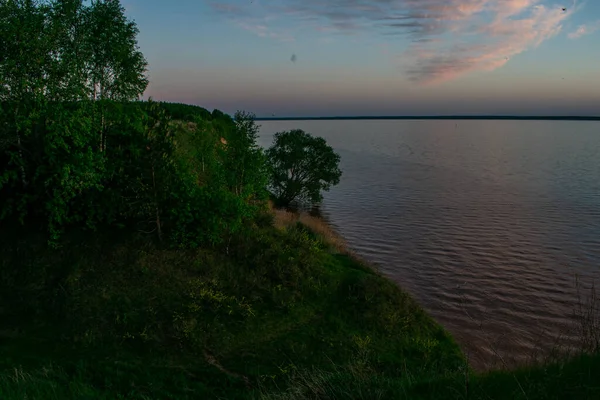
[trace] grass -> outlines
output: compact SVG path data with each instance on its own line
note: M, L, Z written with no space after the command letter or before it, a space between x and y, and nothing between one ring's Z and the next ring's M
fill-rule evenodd
M274 226L280 229L290 229L299 223L317 236L323 241L330 246L330 249L337 253L346 254L350 254L345 240L336 232L332 228L324 219L314 216L307 212L302 212L298 213L282 209L274 209L271 202L270 207L274 215Z
M108 233L89 237L74 232L60 251L49 251L34 234L7 230L0 241L0 318L0 399L286 399L499 399L600 398L597 380L600 363L597 348L587 348L592 354L512 371L497 371L483 374L472 372L454 340L401 289L355 258L332 229L316 217L275 211L249 234L233 239L227 255L219 249L181 250L163 249L144 238ZM594 322L592 308L582 309L582 319Z
M266 226L233 241L228 255L216 248L190 251L162 249L144 239L109 234L90 237L74 233L60 252L47 250L32 237L13 232L2 241L0 301L5 305L2 317L5 324L0 342L1 399L30 397L55 398L119 398L246 398L288 387L295 371L317 367L325 372L355 368L358 359L384 378L401 375L434 376L461 369L465 364L457 344L406 293L348 255L328 251L329 246L313 232L295 224L281 230ZM15 369L19 380L10 380Z
M293 383L288 390L281 392L265 393L259 398L268 400L338 399L342 400L399 399L517 399L597 399L600 395L600 382L597 375L600 370L600 357L587 355L583 355L565 363L557 363L542 367L523 368L515 371L497 371L479 375L459 374L444 378L424 381L412 376L392 378L374 374L369 371L349 370L330 372L318 371L303 371L294 376Z

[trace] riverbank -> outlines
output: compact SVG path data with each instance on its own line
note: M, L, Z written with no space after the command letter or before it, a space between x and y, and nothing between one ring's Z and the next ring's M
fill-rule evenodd
M303 374L316 373L341 390L349 382L338 382L343 377L368 376L373 385L388 380L407 390L412 383L462 373L465 361L453 339L399 288L347 254L332 250L331 242L302 224L283 223L272 214L264 215L264 225L254 227L254 234L230 245L229 254L208 250L166 250L140 237L117 236L112 232L87 237L81 234L68 236L61 251L46 250L41 239L21 232L4 232L2 254L4 327L0 333L0 395L3 399L42 398L189 398L253 398L287 392ZM8 291L8 277L15 285Z
M189 399L202 398L255 399L358 399L567 398L595 398L600 392L593 376L600 368L599 356L585 355L536 367L479 374L470 371L455 341L402 290L350 255L341 238L322 219L272 209L263 216L263 223L246 243L238 243L228 256L207 249L179 251L163 249L141 238L106 235L69 237L73 250L58 252L44 251L33 236L25 237L22 232L2 233L2 279L7 279L7 266L30 275L34 266L45 265L46 279L69 266L69 273L53 291L28 276L29 286L12 289L22 297L12 300L19 310L6 303L10 295L3 290L2 327L0 334L0 398L5 399L39 398L50 399Z
M354 371L348 372L339 371L331 372L319 371L303 372L293 378L290 392L283 394L274 394L266 397L274 399L346 398L390 398L467 399L594 399L600 397L600 388L596 383L600 369L600 303L593 286L589 293L581 293L578 288L579 300L577 308L574 312L579 322L579 344L577 348L566 348L559 344L550 352L530 358L528 363L515 367L504 363L498 368L475 371L468 364L468 357L465 368L458 372L450 373L443 377L437 377L425 382L414 382L406 388L401 379L382 379ZM282 210L275 210L275 226L284 227L299 223L308 227L326 241L332 251L346 254L366 266L366 262L349 250L344 240L324 218L306 212L298 214ZM373 272L377 271L376 267L370 266Z

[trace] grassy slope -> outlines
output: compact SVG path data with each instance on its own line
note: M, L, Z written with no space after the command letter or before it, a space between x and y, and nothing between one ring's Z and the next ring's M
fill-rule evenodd
M417 377L426 379L463 368L463 359L454 341L399 288L347 256L330 254L303 229L292 228L282 231L267 226L235 248L229 256L210 250L188 251L161 250L150 244L119 238L73 239L62 253L50 254L36 247L32 239L4 243L2 262L3 280L2 302L12 306L3 308L4 327L0 330L0 366L4 377L0 381L0 399L29 398L118 398L118 394L139 398L246 398L252 394L285 388L294 371L316 367L324 371L368 370L379 376L392 378ZM58 284L49 291L50 276ZM11 290L5 282L14 283Z
M402 290L343 252L343 243L319 220L303 218L301 222L326 238L332 249L308 230L294 226L294 217L278 211L277 229L266 225L232 246L230 255L217 250L177 251L161 249L146 240L109 233L92 237L73 234L61 252L47 252L33 232L19 232L3 227L0 243L0 399L130 399L263 398L267 399L488 398L600 398L600 390L595 378L600 370L600 357L586 356L563 365L479 375L469 372L455 343Z
M47 399L263 398L267 399L486 398L500 399L599 398L600 390L600 357L586 356L562 365L480 375L465 372L463 358L451 338L396 286L346 255L331 253L309 233L293 227L283 231L265 227L228 256L210 250L192 251L161 250L146 242L117 237L88 239L78 237L71 250L50 256L31 243L4 241L2 262L3 282L19 282L19 273L8 273L8 266L16 267L31 280L33 268L44 268L48 277L63 272L62 283L51 295L30 283L27 298L15 299L30 306L19 310L3 307L3 325L0 331L0 399L42 398ZM7 306L11 295L3 286L2 304ZM60 310L58 320L51 310Z
M471 375L457 374L453 376L432 381L418 382L394 378L383 378L379 375L360 372L339 371L334 373L318 371L304 373L296 377L290 389L285 392L270 393L262 398L266 400L337 399L345 400L356 399L508 399L600 399L600 356L584 355L568 362L535 368L527 368L515 371L501 371L480 375Z

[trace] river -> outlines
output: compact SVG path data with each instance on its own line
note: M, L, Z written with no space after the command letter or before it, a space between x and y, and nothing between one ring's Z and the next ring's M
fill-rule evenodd
M574 312L579 302L585 302L591 283L600 279L600 122L522 121L381 120L339 121L261 121L260 145L269 146L275 132L298 128L325 139L340 154L343 176L340 184L324 195L323 212L353 250L379 267L383 273L412 295L426 310L454 336L475 368L482 369L525 362L555 346L575 345L578 335L572 332L579 322Z

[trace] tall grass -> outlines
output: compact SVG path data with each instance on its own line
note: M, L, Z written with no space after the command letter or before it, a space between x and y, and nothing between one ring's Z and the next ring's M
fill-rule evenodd
M276 230L266 218L248 235L233 238L227 254L221 247L185 250L159 248L145 238L116 237L114 233L69 236L62 251L46 251L42 241L36 245L29 237L0 232L7 241L0 241L0 303L9 305L0 317L13 317L11 328L19 328L18 338L0 338L0 375L9 373L17 365L32 378L14 384L7 380L0 381L0 390L10 394L0 398L13 400L35 392L34 398L99 398L104 392L129 398L185 399L206 398L249 399L259 382L265 393L282 393L305 371L321 371L333 388L371 394L381 383L408 376L435 376L459 369L465 362L452 338L422 310L410 296L363 264L333 248L334 232L312 216L289 217ZM45 377L38 372L46 365L56 365L56 370L65 371L68 380L82 383L73 393L61 389L64 381L58 372ZM365 387L345 388L344 380L361 381L352 374L372 376L375 382ZM97 392L87 397L76 394L89 387ZM313 229L303 224L311 220ZM14 245L10 236L21 241Z
M311 231L314 234L324 243L328 246L329 251L335 254L340 254L347 255L360 264L377 274L381 275L380 271L378 266L370 262L351 249L346 241L343 237L330 223L324 216L319 213L314 213L303 210L297 211L275 208L270 200L269 208L274 217L273 224L279 230L292 229L300 224Z
M117 400L126 398L120 395L114 396L110 396L88 384L77 379L73 379L63 371L54 367L50 366L31 372L26 371L21 367L15 367L10 370L0 373L0 399L5 400L21 400L30 399L34 400L38 399L49 400L71 400L88 399L107 400L112 399ZM137 397L141 400L145 397ZM147 396L145 399L150 400Z
M453 339L423 311L410 296L365 264L358 261L323 218L274 210L276 230L267 224L233 245L228 255L216 248L191 251L159 249L147 242L126 241L122 238L94 236L94 242L78 241L65 252L39 252L30 240L20 240L18 246L0 240L0 299L7 305L0 315L15 318L0 328L0 399L188 399L207 398L282 400L327 399L573 399L600 398L600 385L594 382L600 367L598 348L598 302L596 294L582 296L578 310L582 346L579 352L523 367L483 373L472 370ZM19 305L24 311L38 310L30 327L19 309L9 314L9 307ZM14 300L17 293L29 295Z
M499 363L494 366L494 370L487 369L479 372L472 370L467 363L460 373L411 376L407 370L392 376L377 373L357 359L350 368L325 370L317 368L295 370L287 390L263 390L257 398L263 400L353 399L465 399L469 398L494 399L600 399L600 300L593 284L586 289L577 278L575 282L577 295L576 305L573 310L575 324L570 335L577 334L578 346L567 345L562 336L552 337L542 330L538 342L531 351L527 360L517 365L504 357L499 349L499 342L486 335L483 321L476 322ZM335 246L339 237L323 219L305 214L299 214L276 209L276 225L280 228L290 227L299 222ZM341 250L350 254L345 245Z
M486 343L495 356L495 361L488 361L488 365L480 371L495 369L509 370L520 367L542 365L554 362L562 362L581 354L598 353L600 349L600 299L593 283L586 288L577 275L575 276L574 287L576 294L576 304L572 311L574 324L571 328L556 336L551 335L545 327L540 327L535 345L531 349L525 360L517 361L503 355L500 346L503 340L511 340L505 335L499 335L492 339L492 332L485 332L485 320L476 321L463 307L465 315L479 327L480 335L486 338ZM271 208L275 216L274 225L280 229L291 228L300 223L318 236L337 252L348 255L366 265L369 263L363 259L349 248L342 236L334 230L327 220L320 216L316 216L306 212L296 212L273 208L271 203ZM568 345L565 338L576 337L577 345Z
M467 366L459 373L411 376L406 370L394 376L378 374L357 358L353 367L344 369L336 368L326 371L316 368L299 370L291 377L288 389L283 391L263 391L255 398L260 400L373 399L514 399L532 400L561 399L600 399L600 349L598 345L600 315L598 298L593 284L587 297L580 295L575 311L577 322L577 330L580 334L580 346L575 349L557 343L552 352L542 357L537 357L518 367L511 367L505 362L497 369L484 372L475 372ZM495 349L495 344L490 342L489 346ZM502 356L496 353L502 361Z
M590 282L587 286L575 275L573 287L575 297L571 315L564 315L571 321L557 334L552 334L550 329L541 326L537 332L537 340L523 361L506 360L499 348L500 341L487 340L486 344L490 347L500 364L492 364L491 368L508 370L520 367L531 367L547 365L553 363L562 363L583 354L600 354L600 301L598 297L594 282ZM482 337L488 337L489 332L485 332L483 321L475 321L480 327L480 333ZM506 336L502 335L500 340L511 340ZM556 332L556 328L551 330Z
M575 317L578 322L577 326L580 340L580 349L582 352L595 353L600 353L600 297L598 296L594 281L590 286L587 298L584 298L582 292L586 289L582 285L578 277L576 277L576 283L578 298L578 303L575 312Z
M279 229L289 229L300 223L322 239L326 243L337 253L346 254L350 254L347 244L343 237L336 232L322 217L316 216L304 211L298 211L298 212L274 208L272 203L269 204L274 215L274 225Z

